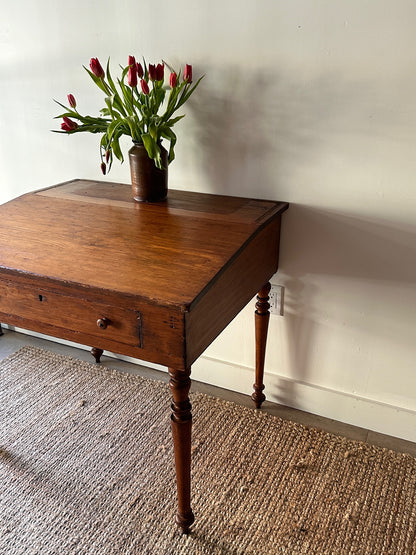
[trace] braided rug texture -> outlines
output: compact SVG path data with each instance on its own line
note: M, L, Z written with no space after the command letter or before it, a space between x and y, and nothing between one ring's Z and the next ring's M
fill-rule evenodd
M193 445L193 504L196 520L191 536L179 536L174 523L176 500L174 469L170 432L170 394L167 385L31 347L25 347L0 363L0 553L6 555L154 554L158 555L227 554L416 554L416 463L415 458L342 438L198 393L192 395L194 422Z

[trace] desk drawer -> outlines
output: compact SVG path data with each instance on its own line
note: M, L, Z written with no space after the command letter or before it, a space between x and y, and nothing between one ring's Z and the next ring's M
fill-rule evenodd
M52 292L41 288L16 285L10 282L0 280L0 312L27 321L36 322L64 330L69 330L78 334L97 337L97 346L101 345L99 340L109 340L137 347L142 347L142 316L139 310L123 308L89 300L79 297Z

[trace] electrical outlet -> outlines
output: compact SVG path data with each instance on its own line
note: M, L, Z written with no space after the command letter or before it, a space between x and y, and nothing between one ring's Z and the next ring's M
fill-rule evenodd
M284 314L284 286L278 285L271 285L271 289L269 295L270 313L273 314L283 316Z

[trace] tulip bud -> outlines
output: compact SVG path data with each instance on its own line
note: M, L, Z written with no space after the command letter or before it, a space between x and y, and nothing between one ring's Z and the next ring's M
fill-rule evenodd
M61 129L68 132L73 131L78 127L78 124L67 117L63 117L63 122L61 125Z
M174 88L177 86L177 76L175 72L172 72L170 75L169 83L171 88L173 89Z
M158 64L156 68L156 80L159 81L163 80L164 78L164 64Z
M103 78L104 76L104 71L98 59L99 58L92 58L90 61L90 67L92 72L95 76L99 78Z
M75 109L76 107L76 101L73 95L72 94L68 94L67 96L68 102L71 108Z
M106 165L103 161L101 164L101 170L104 176L106 173Z
M143 79L142 78L140 82L142 91L145 95L148 95L149 93L149 88L147 82Z
M183 81L191 83L192 81L192 65L186 64L185 67L183 75Z
M134 62L134 65L130 66L128 72L128 83L131 88L137 87L137 76L136 65Z
M135 63L135 57L130 55L129 56L128 60L128 64L131 68L131 66L135 65L136 61Z
M148 69L149 78L151 81L155 81L157 77L156 72L156 66L152 64L149 64Z
M111 151L109 150L107 150L105 154L106 163L108 164L110 160L111 155Z
M144 75L144 73L142 65L140 63L136 63L136 68L137 74L139 79L142 79Z

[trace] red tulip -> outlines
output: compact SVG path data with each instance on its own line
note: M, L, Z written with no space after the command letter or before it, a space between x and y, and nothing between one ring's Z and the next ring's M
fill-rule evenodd
M142 65L140 63L136 63L136 68L137 74L140 80L141 79L142 79L144 75L144 73Z
M76 108L76 101L73 95L72 94L68 94L67 97L69 105L74 109Z
M135 57L130 55L129 54L128 63L128 64L130 67L136 64L135 59Z
M108 149L105 154L105 158L107 163L110 161L111 153L110 149L109 151Z
M185 67L183 75L183 80L188 82L191 83L192 81L192 65L186 64Z
M156 80L159 81L163 80L164 78L164 64L158 64L156 68Z
M92 72L95 76L99 78L103 78L104 76L104 71L98 59L99 58L92 58L90 61L90 67Z
M140 82L142 91L145 95L148 95L149 93L149 88L147 82L143 79L142 78Z
M149 64L148 69L149 78L151 81L155 81L157 77L156 72L156 66L152 64Z
M128 74L128 83L131 88L137 87L137 75L136 64L134 63L133 65L129 67Z
M173 89L174 88L177 86L177 76L175 72L172 72L170 75L169 83L171 88Z
M63 122L61 125L61 129L68 132L75 130L78 126L78 124L67 117L63 117Z
M101 164L101 170L104 176L106 173L106 165L103 161Z

